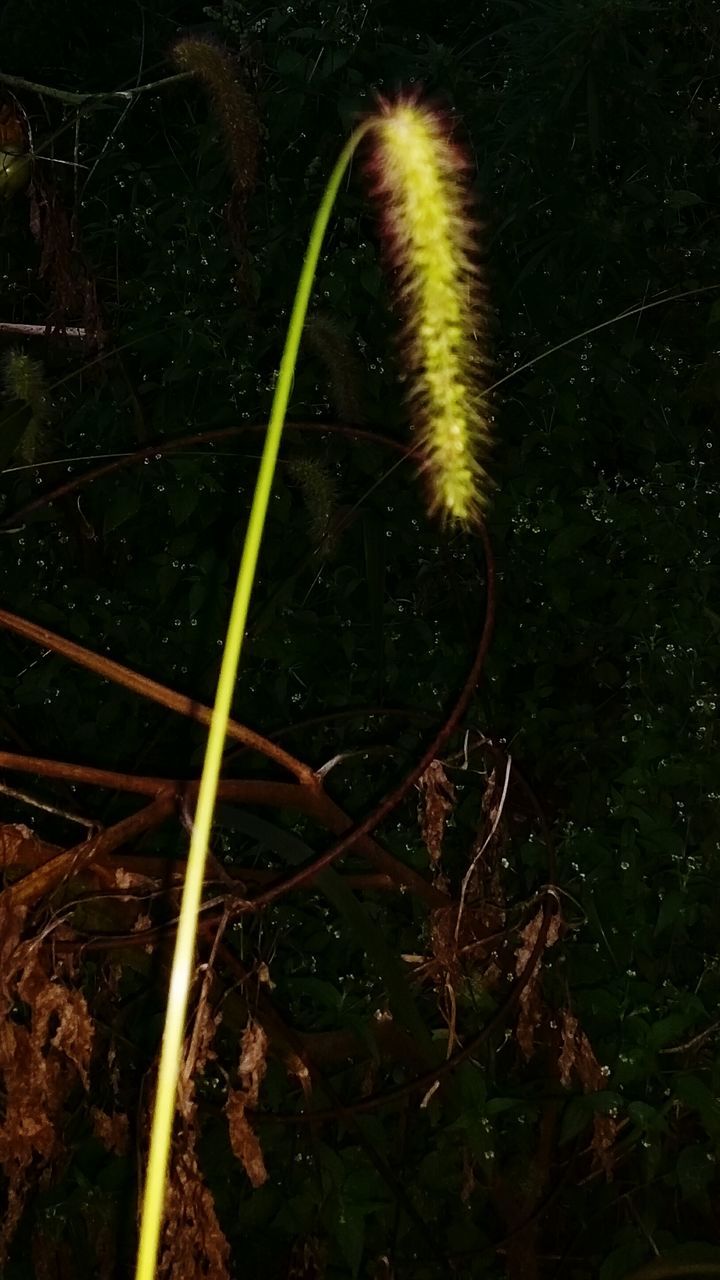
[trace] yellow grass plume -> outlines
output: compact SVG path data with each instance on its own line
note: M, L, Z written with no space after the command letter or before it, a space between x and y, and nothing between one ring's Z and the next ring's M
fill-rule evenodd
M383 211L383 237L396 272L399 299L405 314L403 354L414 424L419 433L423 472L428 480L430 513L469 527L487 504L491 482L483 462L490 442L489 409L482 387L488 364L483 292L475 254L475 225L468 211L468 194L462 178L469 162L451 138L448 125L442 114L412 97L390 102L380 100L375 123L370 133L371 156L368 168Z

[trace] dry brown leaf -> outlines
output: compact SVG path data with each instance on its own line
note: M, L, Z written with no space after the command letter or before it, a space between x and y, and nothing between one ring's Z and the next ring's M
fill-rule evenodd
M34 1230L31 1239L31 1248L34 1280L67 1280L77 1275L72 1247L67 1240L60 1238L50 1230Z
M433 760L419 780L418 786L420 791L419 817L423 838L433 866L438 866L442 855L442 846L447 820L454 807L456 800L455 788L448 778L440 761Z
M481 804L482 817L470 848L468 871L463 879L462 899L477 900L482 922L488 932L502 930L505 922L505 895L503 881L503 857L509 842L506 824L502 819L504 801L505 783L498 780L497 771L493 769L487 780ZM464 905L460 920L466 913Z
M83 994L60 981L50 967L48 954L35 939L20 941L20 931L24 912L13 913L5 899L2 906L0 1004L0 1080L5 1102L0 1127L0 1164L5 1180L5 1201L0 1230L0 1265L20 1219L31 1187L62 1151L62 1122L65 1105L78 1075L87 1089L93 1034L93 1026ZM12 1014L17 1001L22 1001L28 1010L26 1023L17 1023Z
M107 1150L118 1155L122 1155L126 1153L129 1143L129 1124L127 1114L120 1112L109 1114L94 1106L90 1112L94 1134Z
M289 1046L285 1050L283 1056L287 1071L296 1078L303 1092L306 1103L310 1102L312 1091L312 1077L309 1068L298 1053Z
M95 282L91 277L78 246L76 230L64 205L58 188L46 179L39 178L36 172L30 190L30 229L40 248L39 276L46 281L50 289L52 309L49 325L55 332L63 332L68 323L80 324L84 329L88 341L99 348L104 344L105 335L101 318Z
M54 1013L59 1023L51 1042L53 1047L62 1052L74 1064L86 1090L89 1090L88 1068L90 1064L94 1031L94 1025L84 995L78 990L73 990L56 984L55 989L56 998Z
M456 939L457 909L453 903L450 907L442 907L432 912L431 920L430 939L432 955L440 969L453 981L457 981L461 977L458 957L459 943Z
M561 1027L562 1049L559 1060L561 1082L567 1088L570 1084L574 1072L586 1092L594 1092L605 1088L605 1078L587 1036L580 1026L577 1018L567 1010L563 1010Z
M154 883L150 877L144 874L129 870L125 867L118 866L112 870L112 876L114 885L121 890L130 890L141 889Z
M501 813L503 801L503 793L505 789L504 781L500 780L497 769L493 768L488 776L482 800L481 807L485 823L489 830L497 826Z
M570 1086L574 1074L586 1093L601 1092L606 1086L606 1077L587 1036L580 1026L577 1018L567 1010L563 1010L561 1031L562 1047L558 1062L561 1082L566 1087ZM610 1181L614 1165L613 1148L618 1129L616 1118L608 1114L596 1114L593 1119L593 1131L592 1148L598 1162Z
M218 1280L230 1280L229 1268L230 1248L218 1220L212 1195L202 1179L196 1153L197 1127L196 1123L181 1134L175 1146L168 1183L166 1201L166 1225L158 1272L160 1280L191 1280L203 1276Z
M205 1070L208 1063L216 1057L212 1045L217 1028L221 1020L221 1015L212 1013L206 991L204 987L198 1004L192 1036L179 1077L177 1093L177 1110L189 1124L195 1113L195 1081Z
M267 1069L267 1036L262 1026L258 1023L250 1020L243 1034L241 1050L241 1057L238 1069L244 1088L248 1094L249 1101L253 1106L257 1104L260 1085Z
M268 1176L259 1140L251 1127L246 1115L247 1097L242 1090L229 1090L225 1110L228 1122L229 1137L233 1153L243 1166L253 1187L258 1188L266 1182Z
M166 1223L158 1272L159 1280L181 1280L204 1276L217 1280L229 1280L228 1264L230 1249L216 1215L214 1200L202 1177L197 1154L199 1127L195 1081L215 1055L211 1045L221 1016L212 1013L204 982L198 1005L193 1031L178 1082L177 1107L182 1120L173 1148L166 1202Z
M40 840L30 828L23 824L0 824L0 869L5 870L12 868L35 869L49 861L61 852L60 848Z
M542 964L540 959L521 993L519 1003L520 1008L516 1030L516 1039L527 1060L534 1054L535 1034L541 1020L543 1007L541 987ZM521 933L522 942L515 954L515 974L519 977L526 969L538 939L544 916L543 908L541 908ZM561 926L561 915L557 912L551 915L545 945L546 949L554 945L558 938Z
M260 1187L268 1178L259 1141L251 1127L246 1115L246 1109L257 1106L260 1087L266 1071L267 1035L260 1024L251 1020L247 1025L243 1034L240 1063L238 1069L242 1087L237 1090L229 1090L225 1109L228 1121L229 1135L233 1153L242 1164L253 1186Z
M27 149L25 124L14 106L9 104L3 104L0 108L0 149L11 152L23 151Z

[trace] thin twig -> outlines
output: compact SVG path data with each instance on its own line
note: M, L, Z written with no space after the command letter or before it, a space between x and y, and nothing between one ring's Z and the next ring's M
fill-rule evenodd
M477 853L473 859L462 881L460 901L458 908L455 932L455 943L458 943L462 915L469 884L483 853L495 834L504 810L513 758L508 754L502 794L490 830Z
M97 858L110 854L132 839L161 825L174 810L176 802L173 795L164 793L136 813L53 858L3 890L0 894L0 904L13 912L24 906L31 906L71 876L76 875Z
M48 325L0 322L0 334L12 334L22 337L42 337L48 335ZM87 332L85 328L77 327L68 327L63 329L63 337L84 339Z
M697 1034L689 1040L679 1045L661 1049L660 1052L667 1055L682 1053L697 1047L713 1036L720 1028L720 1020L717 1020L703 1031Z
M83 93L59 89L5 73L0 73L0 84L4 84L11 88L32 92L38 95L55 99L69 106L86 107L96 102L117 100L125 102L141 94L159 90L169 85L191 79L193 72L182 72L142 85L130 89L101 92L87 92Z
M258 422L161 440L153 444L131 452L113 456L113 460L95 467L41 494L10 515L5 515L0 522L0 529L16 525L34 512L61 499L96 480L147 460L162 461L165 455L199 444L204 444L227 439L249 432L262 433L267 430L267 422ZM292 430L319 434L334 433L376 444L407 456L412 452L404 444L363 428L334 423L323 423L308 421L289 422L285 423L285 431ZM66 462L73 459L62 459Z
M0 626L62 656L95 674L207 726L212 719L212 708L177 692L113 660L106 658L6 610L0 610ZM228 723L227 736L243 743L270 759L311 788L318 786L312 768L276 744L235 720Z
M29 805L33 807L91 830L96 829L97 823L93 820L57 807L25 791L8 786L0 781L0 793Z
M138 776L89 766L0 751L0 767L50 778L152 797L170 792L188 813L197 795L200 780ZM311 770L312 784L236 779L221 779L218 786L218 799L246 805L256 805L290 809L303 813L334 834L339 834L352 826L352 820L324 791ZM448 898L414 869L405 865L368 834L358 839L358 850L397 887L413 892L430 907L448 906Z

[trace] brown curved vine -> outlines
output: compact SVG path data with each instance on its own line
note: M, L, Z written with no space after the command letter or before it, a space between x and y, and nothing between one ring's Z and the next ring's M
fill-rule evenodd
M74 493L97 480L148 460L162 460L166 454L177 452L185 448L232 438L246 432L265 432L268 424L263 422L206 431L162 440L92 468L79 475L43 492L21 507L0 519L0 531L12 529L35 512ZM334 433L353 439L361 439L409 456L414 451L402 443L365 428L336 423L304 421L287 421L284 429L315 433Z
M306 866L278 881L247 904L247 910L259 910L303 883L310 875L314 875L349 850L363 837L369 834L399 805L435 758L458 726L468 706L477 684L491 642L495 613L495 572L491 546L485 527L480 525L479 530L485 552L486 566L486 604L484 624L473 662L460 694L447 718L424 752L420 760L366 818L354 826L336 843Z
M0 609L0 626L62 656L97 675L206 726L210 725L212 708L167 687L114 660L102 656L45 628L6 610ZM234 720L228 722L227 736L257 751L293 775L301 782L312 789L317 785L315 774L311 767L262 735Z

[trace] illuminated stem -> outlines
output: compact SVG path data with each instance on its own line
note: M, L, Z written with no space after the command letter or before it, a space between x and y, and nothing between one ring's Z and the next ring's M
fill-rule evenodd
M463 524L472 525L486 499L489 478L480 457L489 433L486 406L477 374L486 356L477 335L483 333L483 310L472 253L473 224L466 214L460 172L467 163L450 141L441 118L412 97L393 104L380 101L380 110L356 128L335 165L314 222L293 305L244 544L211 720L191 839L171 974L143 1201L136 1280L154 1279L160 1239L174 1116L209 839L234 689L277 457L313 281L329 217L343 176L359 142L371 128L376 131L374 162L376 193L384 197L386 238L392 245L408 314L406 354L434 493L430 507ZM190 47L196 60L201 47Z
M303 328L322 243L339 186L357 145L372 123L366 120L350 137L333 170L314 222L294 301L250 513L224 649L196 807L172 965L143 1198L136 1275L136 1280L154 1280L160 1238L177 1090L194 959L198 912L200 907L210 833L226 734L251 596L286 411L288 405Z

